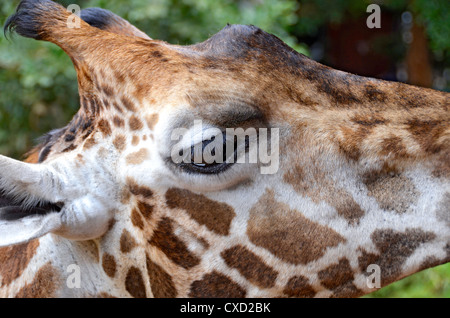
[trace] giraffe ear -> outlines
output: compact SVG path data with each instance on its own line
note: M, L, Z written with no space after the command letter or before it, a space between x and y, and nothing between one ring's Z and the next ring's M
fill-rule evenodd
M126 20L111 12L111 11L99 8L88 8L81 11L81 18L90 25L99 29L113 33L129 36L137 37L149 40L152 40L149 36L131 24Z
M58 206L51 204L44 204L44 202L49 201L53 195L49 188L43 183L53 182L54 185L61 186L61 181L58 175L51 172L47 167L40 165L21 162L0 155L0 247L23 243L34 239L61 228L61 218Z
M32 209L28 209L25 211L22 207L16 206L12 206L8 207L0 208L0 247L2 247L24 243L43 236L60 228L61 228L61 219L59 213L55 212L44 214L34 214Z
M15 14L8 18L4 27L5 33L14 31L20 35L26 37L51 42L62 48L71 58L75 65L84 62L90 56L94 54L92 48L98 48L102 40L111 44L123 45L126 39L117 40L123 36L131 37L137 37L146 39L150 39L147 35L132 25L127 21L109 11L97 8L86 9L81 11L81 19L74 15L61 5L49 0L22 0L18 6ZM115 33L115 37L111 37L111 33Z
M43 202L50 202L54 203L63 202L69 195L71 191L76 191L73 187L69 187L65 183L65 178L61 173L57 172L55 168L50 165L26 163L0 155L0 189L3 193L16 201L21 203L21 206L28 207L32 207Z
M141 46L143 41L150 41L151 39L127 21L108 11L97 8L86 9L81 11L81 18L69 11L61 5L49 0L22 0L17 8L16 13L8 18L4 27L5 33L13 31L22 36L39 40L48 41L55 44L65 51L71 59L78 74L79 93L81 97L85 95L92 97L99 88L99 77L94 74L96 68L104 69L112 63L122 63L126 65L120 57L128 53L128 45L137 44Z
M0 155L0 193L11 199L0 207L0 245L9 244L15 244L41 236L50 232L72 240L90 240L101 236L108 230L114 207L114 201L105 200L97 195L86 190L86 185L77 178L71 181L64 171L72 171L74 164L66 157L62 157L58 160L54 160L47 164L32 164L19 161Z

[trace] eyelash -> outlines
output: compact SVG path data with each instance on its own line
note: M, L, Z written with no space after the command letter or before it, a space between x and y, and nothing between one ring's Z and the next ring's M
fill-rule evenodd
M176 165L185 172L195 174L211 175L223 173L232 167L237 160L239 146L238 139L235 135L233 142L233 160L230 160L232 155L226 156L227 144L230 140L227 141L225 131L223 134L223 147L222 151L223 155L221 163L204 163L194 162L196 145L194 145L190 148L191 156L191 162L181 162ZM214 139L202 141L202 148L201 146L202 153L207 146L215 140L215 137ZM247 152L249 148L249 139L247 135L245 138L245 152ZM213 156L216 154L212 152L215 148L211 149L211 155ZM197 146L198 149L198 143Z
M179 164L180 168L187 172L192 173L202 174L209 175L222 173L229 169L236 162L237 150L237 142L235 139L234 146L234 158L233 162L227 162L226 151L227 142L224 134L224 138L222 154L223 154L222 161L220 164L215 162L211 163L199 163L194 161L196 148L195 145L191 147L190 151L191 153L191 163L185 163L183 162ZM215 140L213 137L211 140L206 140L202 142L201 150L203 152L205 148ZM211 155L215 155L214 148L211 152Z

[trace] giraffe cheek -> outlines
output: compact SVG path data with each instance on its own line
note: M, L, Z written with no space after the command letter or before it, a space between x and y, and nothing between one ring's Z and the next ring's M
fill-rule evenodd
M80 241L94 239L100 237L108 231L110 221L113 217L112 209L106 204L88 195L63 208L61 212L61 227L52 233L59 235L68 239Z

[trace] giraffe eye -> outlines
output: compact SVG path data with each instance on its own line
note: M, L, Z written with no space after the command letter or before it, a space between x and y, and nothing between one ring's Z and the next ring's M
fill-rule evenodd
M246 154L249 150L250 138L249 136L241 137L233 134L227 135L226 132L222 132L222 133L192 145L190 148L183 148L178 150L179 152L176 160L171 157L172 161L172 164L175 164L177 168L188 174L196 174L211 175L223 173L230 168L236 163L239 163L238 158Z
M210 174L217 174L223 172L232 166L235 160L227 160L227 143L225 138L223 138L223 142L217 143L214 136L211 139L202 141L201 145L195 145L191 147L191 162L183 167L195 173ZM233 147L232 151L232 156L236 157L236 148Z
M229 140L227 141L225 133L223 133L221 138L216 138L221 135L211 137L211 139L204 140L192 146L188 149L180 150L179 157L184 159L176 165L187 173L206 174L208 175L213 174L218 174L223 172L230 168L236 161L237 153L236 141Z

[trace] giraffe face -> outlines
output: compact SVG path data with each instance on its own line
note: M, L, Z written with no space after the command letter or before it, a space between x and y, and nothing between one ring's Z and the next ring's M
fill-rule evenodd
M141 231L148 241L156 229L146 223L162 222L170 228L175 226L174 219L160 216L171 210L175 211L186 204L192 214L191 219L206 229L224 235L229 234L232 221L236 215L234 207L220 201L221 193L227 195L241 193L242 202L247 201L239 188L246 184L253 184L260 168L260 162L245 163L235 162L246 156L252 143L258 139L260 130L264 129L267 137L271 138L270 126L265 113L259 106L258 93L251 89L253 80L261 73L257 70L249 70L249 77L237 73L238 67L228 62L242 54L220 44L224 38L227 42L242 38L236 48L253 56L258 54L259 47L254 53L245 39L263 40L268 35L253 27L228 27L210 41L191 48L173 46L150 39L122 20L118 29L106 24L107 33L83 23L81 29L65 34L44 35L45 25L15 25L17 32L31 32L35 38L53 41L62 47L72 59L78 74L81 108L69 125L48 134L43 144L34 151L38 164L21 163L2 157L2 169L10 173L2 179L2 187L12 197L18 197L17 209L22 209L24 217L2 210L2 232L12 233L2 237L2 245L17 244L51 233L76 241L98 239L111 231L111 224L132 221L135 231ZM202 152L213 136L215 140L223 139L212 152L224 151L219 157L223 162L204 163L204 157L197 162L196 148ZM103 44L87 50L81 48L95 32L102 37ZM41 15L62 9L45 0L38 4ZM36 14L25 0L16 16ZM240 143L230 139L225 130L240 128L236 138L243 136ZM181 151L196 158L179 161L173 156ZM150 217L153 209L161 214L152 221L140 221L142 215ZM84 13L85 20L94 19L95 12L89 11ZM271 42L286 49L281 41L269 36ZM208 192L216 193L218 200L199 194ZM221 219L217 221L211 209L216 210ZM181 129L183 133L176 139L174 132ZM252 129L256 132L245 137L247 129ZM32 19L33 23L45 17L38 16ZM203 208L197 211L196 199ZM111 56L111 48L118 53ZM205 124L198 128L198 120Z
M113 28L106 33L82 23L82 28L66 35L41 32L37 36L58 44L71 56L78 74L81 109L68 126L50 133L45 141L36 151L39 165L20 163L2 157L2 168L17 172L4 179L3 188L15 195L21 194L27 205L36 206L41 200L60 210L17 219L2 225L17 234L3 238L2 245L15 244L51 233L76 241L96 239L105 247L101 265L108 277L115 277L116 268L121 266L116 252L107 252L107 246L120 244L124 254L140 249L147 258L138 264L147 266L148 276L178 277L187 293L198 296L212 284L229 281L228 276L208 269L208 263L217 259L247 276L258 286L273 288L278 272L262 261L262 256L251 253L247 240L241 241L239 237L248 236L253 244L283 260L300 265L314 256L291 255L279 237L284 237L290 245L303 234L286 232L282 225L292 221L296 226L306 222L305 230L313 230L323 236L329 234L325 244L310 244L322 254L328 243L333 246L343 239L320 225L311 224L276 200L274 188L283 184L279 163L280 135L286 137L290 128L282 109L290 102L292 72L284 74L300 56L278 39L254 27L229 26L208 41L192 47L173 46L149 39L133 29L133 36L125 37ZM247 273L236 255L250 260L263 274ZM95 33L102 37L102 44L86 49L86 44ZM216 146L208 152L215 155L213 162L205 162L205 151L213 142ZM279 108L275 113L269 105L276 95ZM237 284L238 296L246 292ZM281 82L274 84L273 77L278 77ZM255 85L255 81L261 81L264 85ZM226 249L216 249L225 243ZM202 156L197 160L198 148Z
M0 221L0 246L20 243L52 233L74 242L94 240L99 249L93 276L100 277L106 290L118 288L121 295L166 297L181 296L205 297L286 296L308 297L318 295L357 296L367 292L365 268L375 260L388 265L387 253L399 254L404 241L412 248L403 251L383 279L388 283L400 276L400 269L415 249L436 239L435 231L445 233L445 225L420 229L423 220L419 217L409 224L412 228L373 230L373 219L377 213L399 224L427 185L404 175L395 179L381 177L360 182L354 164L362 154L355 141L388 121L378 115L368 118L351 112L351 121L363 127L356 132L346 127L331 136L327 134L333 120L349 115L335 108L325 109L324 105L342 106L389 98L388 94L374 89L375 81L347 75L317 64L294 51L276 37L250 26L228 26L204 43L184 47L153 40L126 22L108 12L89 10L81 16L95 28L82 21L79 29L67 31L65 23L68 13L50 1L40 1L41 9L34 12L26 0L17 14L21 19L9 21L20 34L57 43L70 55L78 74L81 108L68 126L50 133L33 154L38 164L22 163L0 156L0 188L20 200L14 209L1 209ZM392 203L387 189L403 194L401 201ZM44 21L49 10L58 16L51 25ZM437 214L442 221L449 221L442 203ZM363 164L379 172L379 162L369 160ZM358 89L346 90L350 80L359 84ZM399 242L391 252L387 247L392 238ZM442 254L448 234L436 249ZM364 89L372 93L364 100L361 95ZM444 198L445 189L435 195ZM33 23L23 24L30 16Z
M264 114L258 108L254 97L245 94L252 77L237 78L235 69L226 69L233 54L225 47L223 52L215 52L221 40L238 31L238 37L251 38L253 33L259 34L260 30L250 27L237 30L230 27L212 41L190 48L176 47L153 41L122 20L119 35L107 32L100 33L105 44L111 43L111 47L97 45L98 50L84 50L76 46L86 40L90 34L80 34L56 35L52 40L39 31L23 30L43 26L31 25L14 25L19 32L38 32L34 37L56 42L71 56L78 74L81 109L68 126L50 133L41 147L36 152L40 166L31 168L25 165L17 165L5 158L4 167L14 168L19 173L13 178L4 178L4 188L25 201L24 205L32 206L42 202L55 205L63 211L57 215L51 214L38 217L46 219L51 215L54 219L43 229L38 228L29 239L49 231L74 239L86 239L96 237L104 233L117 205L131 179L137 180L140 185L151 188L156 184L164 185L165 180L175 180L177 184L195 191L223 190L247 180L255 171L254 166L223 163L208 164L185 162L178 165L172 155L174 147L184 143L182 150L190 154L193 148L201 147L206 142L201 135L190 146L184 142L174 145L172 137L174 129L183 129L188 133L198 134L193 126L196 120L203 120L209 129L219 131L217 138L229 128L269 129ZM36 180L42 175L48 176L39 189L28 186L29 179ZM238 160L237 153L246 154L245 138L244 143L231 152L231 159ZM21 14L33 12L26 1L21 4ZM85 23L79 32L100 32ZM42 4L40 15L49 11L44 6L51 3ZM108 31L117 33L117 29L107 23ZM108 57L111 48L118 51L116 55ZM26 183L16 190L11 184ZM85 16L86 20L93 19L89 10ZM223 89L224 81L229 88ZM158 133L153 131L158 124ZM255 134L248 139L259 137Z

